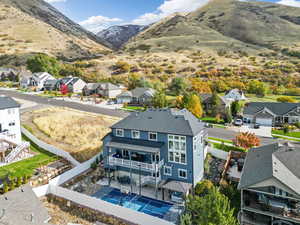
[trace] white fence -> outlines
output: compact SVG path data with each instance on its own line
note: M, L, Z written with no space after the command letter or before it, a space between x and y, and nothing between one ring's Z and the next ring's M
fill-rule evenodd
M71 179L84 172L90 168L92 163L95 162L96 158L100 156L98 155L95 156L89 160L83 163L68 171L53 179L49 182L49 184L56 185L61 185Z
M209 153L213 155L215 157L220 159L227 160L227 159L229 152L227 152L217 149L210 147L209 146L208 153Z
M26 129L23 127L21 127L21 129L22 133L34 143L43 149L45 149L45 150L61 157L67 160L75 166L80 165L80 162L79 162L71 156L71 154L55 147L55 146L50 145L42 141L37 138Z
M48 191L48 193L53 195L70 201L81 206L81 207L85 207L93 210L101 212L108 215L114 216L123 220L137 224L144 225L152 225L156 224L163 225L174 225L174 224L165 220L155 217L130 209L110 203L105 201L76 192L63 188L58 186L50 185Z

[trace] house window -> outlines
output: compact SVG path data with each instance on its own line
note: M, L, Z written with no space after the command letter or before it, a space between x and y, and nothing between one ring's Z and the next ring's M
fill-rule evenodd
M164 166L164 175L168 176L172 176L172 170L171 166Z
M133 130L132 133L132 138L137 139L141 138L140 137L140 132L135 130Z
M149 140L152 141L157 141L157 133L150 132L149 135Z
M178 169L178 177L181 178L186 179L187 177L187 170L183 169Z
M169 161L172 162L184 164L186 164L186 137L182 136L174 135L168 135L168 145Z
M116 129L116 136L123 137L124 135L124 130L122 129Z

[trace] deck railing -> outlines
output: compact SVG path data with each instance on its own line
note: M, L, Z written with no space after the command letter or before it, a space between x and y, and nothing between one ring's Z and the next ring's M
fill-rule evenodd
M260 211L264 213L265 214L271 215L275 217L279 217L287 219L285 220L290 220L299 222L300 220L300 211L298 207L292 206L296 203L292 204L289 200L284 201L283 199L279 199L272 197L270 198L266 197L266 200L263 202L256 199L251 195L246 194L244 199L243 206L246 210L248 209L252 209L255 211ZM296 205L299 205L299 201L298 204Z
M164 160L162 160L158 163L149 163L141 162L130 160L119 158L115 158L117 157L110 156L109 159L109 165L116 166L122 166L134 169L140 169L144 171L151 171L151 172L155 171L155 167L157 166L156 170L157 170L163 166L164 162Z

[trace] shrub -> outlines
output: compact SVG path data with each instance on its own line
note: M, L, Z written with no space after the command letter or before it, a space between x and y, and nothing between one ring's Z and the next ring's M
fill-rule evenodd
M283 97L278 97L277 100L277 102L282 102L293 103L297 103L297 100L289 96L281 96Z

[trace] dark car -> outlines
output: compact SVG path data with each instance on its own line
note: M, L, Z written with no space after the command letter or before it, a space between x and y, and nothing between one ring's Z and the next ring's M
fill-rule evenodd
M254 129L259 129L260 128L260 124L256 124L258 123L254 124Z

